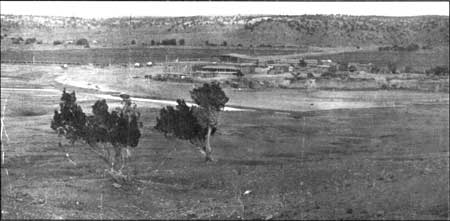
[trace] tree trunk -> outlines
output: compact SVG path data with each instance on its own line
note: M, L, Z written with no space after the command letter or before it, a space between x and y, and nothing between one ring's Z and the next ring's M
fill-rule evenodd
M208 128L206 140L205 151L205 160L208 161L212 161L214 160L211 155L212 153L212 149L210 145L210 138L212 129L209 125Z

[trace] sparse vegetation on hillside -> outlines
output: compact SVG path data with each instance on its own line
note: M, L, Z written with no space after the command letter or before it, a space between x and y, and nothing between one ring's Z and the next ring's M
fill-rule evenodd
M218 46L224 41L228 43L241 41L237 44L258 46L263 45L296 46L307 45L335 47L340 46L355 46L360 47L366 45L398 45L406 50L416 50L415 46L408 49L408 45L415 45L430 47L437 45L448 45L449 39L449 27L448 16L387 17L373 16L318 15L286 16L274 16L187 17L165 18L143 17L132 19L131 24L135 33L142 33L141 39L135 39L139 41L149 38L145 33L150 29L162 39L166 38L172 34L177 34L191 45L204 45L205 40L217 39L222 38L219 42L209 42ZM12 33L20 29L22 33L33 30L37 30L43 34L47 33L51 39L53 29L70 29L75 32L90 33L94 36L102 31L123 30L128 30L130 23L129 18L87 19L67 17L24 16L3 15L1 22L4 32ZM202 33L200 38L192 35L192 33ZM215 31L210 31L207 27L215 26ZM106 40L112 43L112 39ZM156 36L152 34L152 39ZM257 38L253 36L262 36Z

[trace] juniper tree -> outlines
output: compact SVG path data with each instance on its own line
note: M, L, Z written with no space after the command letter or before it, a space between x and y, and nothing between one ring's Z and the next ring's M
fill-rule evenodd
M92 111L93 115L87 117L80 106L76 104L76 99L75 92L67 93L64 88L61 100L60 107L60 111L56 110L51 123L51 128L58 132L59 136L63 135L70 140L72 146L76 140L83 141L88 144L91 150L101 157L104 161L110 165L112 171L118 171L120 175L122 170L126 164L125 160L130 156L129 147L133 148L137 146L141 135L139 127L139 122L140 114L137 110L136 105L132 105L129 96L124 98L124 106L110 113L106 100L98 100L92 107ZM103 144L100 148L98 144Z
M217 129L219 113L225 106L229 99L225 94L218 83L214 82L210 84L206 83L201 87L193 89L190 93L192 100L199 106L188 107L184 100L178 99L175 108L168 106L161 109L159 117L157 117L155 129L156 129L165 134L165 136L172 135L179 139L188 140L193 144L199 147L200 151L205 157L205 161L212 161L212 149L210 143L210 137L214 134Z
M72 145L78 140L82 139L86 136L84 128L86 123L86 116L83 111L81 107L76 103L76 96L74 91L71 93L67 93L64 87L64 89L60 101L60 111L55 110L53 118L51 122L51 128L58 132L59 137L63 136L70 141ZM58 144L61 145L61 142Z
M108 111L108 105L104 99L96 101L92 108L93 115L87 118L86 133L90 135L85 137L85 141L91 146L97 148L97 144L99 143L103 144L103 150L112 169L120 171L124 168L126 164L125 160L130 156L130 151L129 147L133 148L137 146L141 135L138 122L139 118L139 115L136 109L128 110L128 105L126 104L123 108L115 110L110 113ZM112 154L107 145L107 144L111 144L113 152Z

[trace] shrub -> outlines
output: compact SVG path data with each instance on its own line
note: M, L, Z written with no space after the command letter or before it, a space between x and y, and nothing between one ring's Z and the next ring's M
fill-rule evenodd
M12 43L15 44L20 44L21 41L17 40L19 39L12 38Z
M307 65L307 64L304 59L301 59L299 62L299 66L302 67L306 67Z
M407 52L408 51L415 51L421 48L420 47L420 46L416 44L412 43L410 44L406 47Z
M412 73L414 71L412 67L408 65L404 67L404 72L407 73Z
M78 46L83 46L87 47L85 46L89 47L89 43L87 39L83 38L79 39L78 39L75 44Z
M392 73L394 74L397 73L397 64L393 63L394 62L389 62L387 65L388 70Z
M131 42L131 45L135 45L136 43L135 39L134 41L133 39Z
M327 71L322 74L321 75L322 78L330 79L330 78L334 77L334 74L328 71Z
M25 40L25 44L32 44L36 42L36 38L28 38Z
M436 67L426 70L427 75L428 74L431 74L439 76L445 76L449 75L449 67L447 66L436 66Z
M370 72L373 73L379 73L381 70L378 66L374 65L373 64L370 68Z
M430 45L426 45L422 46L422 49L427 50L433 49L432 48L432 46Z
M181 45L185 45L185 40L183 39L179 39L179 43L177 44Z
M348 63L342 63L338 64L338 70L341 71L348 71Z
M59 45L63 43L62 41L56 40L53 42L53 45Z
M161 41L161 45L176 45L176 39L165 39Z
M331 74L335 74L337 71L337 67L333 65L329 67L327 71L331 73Z

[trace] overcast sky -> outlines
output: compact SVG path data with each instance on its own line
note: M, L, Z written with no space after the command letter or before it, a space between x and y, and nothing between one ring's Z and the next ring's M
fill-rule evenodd
M131 16L185 16L208 15L218 16L223 15L253 15L257 14L284 15L321 14L371 15L390 16L440 15L449 15L449 2L105 2L101 1L97 2L45 2L39 1L21 2L9 1L11 2L0 1L1 14L32 15L65 16L71 16L89 18L97 18Z

